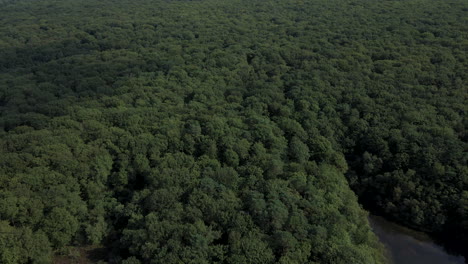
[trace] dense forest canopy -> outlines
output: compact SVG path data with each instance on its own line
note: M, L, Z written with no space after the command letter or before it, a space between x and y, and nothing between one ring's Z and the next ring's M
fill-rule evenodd
M366 213L358 203L358 199L367 209L409 226L431 233L452 244L453 251L468 250L467 96L468 92L468 1L458 0L270 0L203 0L195 1L147 0L123 1L20 0L0 2L0 199L0 263L50 263L58 254L77 258L75 248L89 244L107 248L102 263L386 263L383 250L369 226Z

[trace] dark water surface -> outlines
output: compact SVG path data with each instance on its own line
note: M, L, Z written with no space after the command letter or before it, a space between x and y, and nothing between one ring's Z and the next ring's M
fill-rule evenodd
M374 231L386 248L393 264L464 264L465 262L464 257L451 255L445 251L442 247L436 244L424 233L415 231L390 222L381 217L371 215L369 218L370 223Z

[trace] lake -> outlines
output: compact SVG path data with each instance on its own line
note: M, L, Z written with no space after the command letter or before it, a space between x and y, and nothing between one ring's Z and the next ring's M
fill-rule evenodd
M444 248L434 243L427 234L415 231L393 223L386 220L382 217L371 215L369 219L372 228L381 241L385 246L388 252L387 252L392 264L465 264L465 260L464 257L451 255L444 250Z

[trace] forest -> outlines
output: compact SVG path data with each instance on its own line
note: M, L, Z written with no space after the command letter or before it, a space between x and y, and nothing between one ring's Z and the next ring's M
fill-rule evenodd
M149 264L194 263L258 264L285 263L375 264L388 262L383 247L369 225L368 211L404 225L431 234L456 253L468 253L468 118L468 1L458 0L105 0L0 0L0 264L53 263L62 257L75 264L85 246L99 248L105 253L95 263Z

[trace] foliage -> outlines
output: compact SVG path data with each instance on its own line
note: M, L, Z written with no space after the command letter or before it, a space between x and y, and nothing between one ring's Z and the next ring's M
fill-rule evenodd
M466 94L468 67L467 2L454 0L356 1L255 1L235 0L167 1L157 0L117 1L31 1L0 1L0 218L0 263L45 263L68 246L103 244L109 249L109 262L141 263L384 263L383 253L354 194L369 209L416 228L449 237L461 245L468 245L468 193Z

